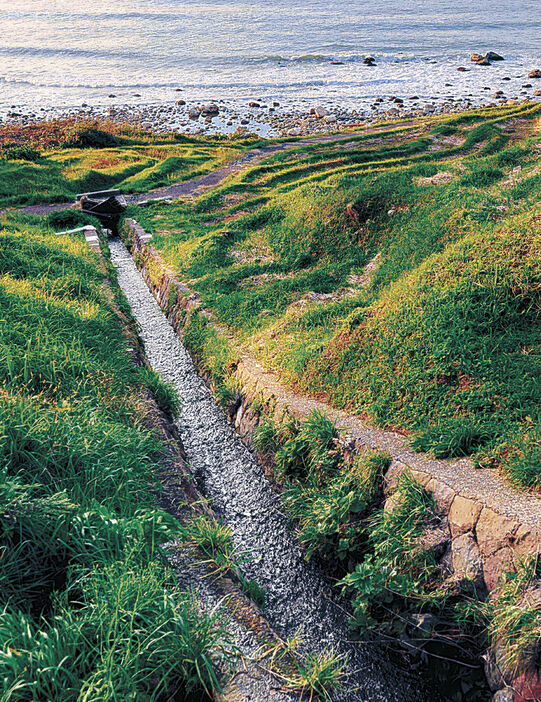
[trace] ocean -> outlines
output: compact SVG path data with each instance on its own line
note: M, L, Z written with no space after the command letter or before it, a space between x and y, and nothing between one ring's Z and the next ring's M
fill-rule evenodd
M507 76L506 95L519 95L529 70L541 66L541 11L539 0L510 0L474 3L469 0L377 0L344 0L335 3L328 0L222 0L94 0L85 3L78 0L0 0L2 39L0 47L0 108L94 105L108 104L110 93L122 104L156 103L174 100L180 87L188 99L214 100L279 99L332 100L346 106L361 106L383 95L417 95L421 98L439 98L447 95L468 96L474 103L488 97L483 88L499 88ZM472 66L469 57L470 51L501 53L506 59L489 67ZM377 65L371 68L361 63L366 54L374 57ZM456 68L461 65L470 70L460 73Z

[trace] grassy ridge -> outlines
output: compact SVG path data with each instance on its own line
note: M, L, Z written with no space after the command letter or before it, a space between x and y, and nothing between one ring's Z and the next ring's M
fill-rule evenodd
M254 140L223 138L193 139L172 134L154 134L133 126L98 121L76 122L67 120L24 127L7 126L0 129L0 207L12 207L47 202L70 201L77 193L117 187L126 192L142 192L204 174L223 165L241 153Z
M163 558L161 546L179 532L179 524L158 508L151 489L162 446L156 434L145 427L146 392L153 389L169 408L177 399L155 374L132 363L120 311L124 305L117 288L105 286L105 276L113 273L77 236L59 238L28 218L11 216L3 219L0 234L0 558L0 699L4 702L37 700L131 700L186 699L187 690L215 684L212 661L221 656L222 624L216 613L198 614L193 597L180 591Z
M194 316L187 338L209 367L226 378L241 345L305 392L324 394L332 403L359 413L380 424L400 427L414 434L414 446L443 457L475 454L478 466L501 467L514 483L536 488L541 484L539 453L539 328L537 314L539 280L540 106L530 105L476 111L463 115L391 126L377 133L354 136L348 141L303 146L277 154L192 203L155 206L136 216L155 234L154 243L166 260L200 294L203 303L236 339L235 345L209 328L207 320ZM374 258L373 272L367 277L363 267Z

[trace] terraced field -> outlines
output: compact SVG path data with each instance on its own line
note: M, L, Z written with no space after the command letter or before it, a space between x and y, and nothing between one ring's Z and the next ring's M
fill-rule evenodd
M145 191L207 173L234 159L248 146L258 141L253 139L227 139L218 137L198 140L171 134L155 134L130 126L98 121L79 122L59 121L23 127L3 127L0 132L0 207L11 207L41 203L70 201L78 193L117 187L128 193Z
M392 426L412 435L413 445L441 457L474 454L478 466L498 467L515 483L531 489L541 485L540 437L536 399L539 393L539 328L537 314L539 279L540 106L531 105L469 112L455 117L391 124L346 138L286 146L265 160L230 177L201 196L189 195L173 204L156 204L134 214L143 226L154 234L153 243L168 264L199 298L202 309L191 316L186 339L227 393L235 392L229 377L241 353L250 353L303 393L316 395L382 426Z

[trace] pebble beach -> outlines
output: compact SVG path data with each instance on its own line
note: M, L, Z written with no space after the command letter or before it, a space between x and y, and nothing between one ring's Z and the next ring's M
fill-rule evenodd
M302 136L336 131L375 122L462 112L473 108L520 104L541 100L541 78L529 78L526 71L511 76L500 69L497 75L484 73L482 82L487 83L475 94L460 94L451 82L444 85L448 92L438 96L423 96L414 94L382 95L376 97L360 96L356 98L338 99L328 96L319 98L309 97L278 99L274 97L257 96L251 99L233 99L221 98L201 100L191 91L180 88L171 89L171 99L147 102L142 94L127 96L126 102L120 102L116 94L109 94L105 101L94 104L83 103L79 106L37 107L11 105L0 110L0 123L29 123L60 118L93 119L107 119L134 124L157 131L174 131L188 135L231 134L238 131L252 133L262 137ZM473 65L463 72L490 70Z

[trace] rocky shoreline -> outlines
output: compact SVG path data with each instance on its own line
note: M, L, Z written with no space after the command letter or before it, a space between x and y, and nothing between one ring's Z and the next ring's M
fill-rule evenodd
M78 107L47 107L33 108L15 106L0 108L0 124L29 124L40 121L61 118L90 119L111 119L140 125L155 131L175 131L189 135L231 134L239 130L267 137L303 136L338 131L383 120L394 120L463 112L470 109L496 106L522 104L541 100L541 70L534 69L517 83L518 76L514 76L512 85L510 76L487 75L487 85L483 86L482 93L486 98L465 94L453 93L453 83L445 83L448 94L441 96L426 96L414 94L396 95L381 95L377 97L359 96L358 100L331 97L315 98L278 99L258 97L251 99L219 99L203 102L178 87L173 92L172 99L167 101L138 103L119 102L115 93L106 96L108 104L91 105L84 103ZM479 64L477 53L472 55L471 63ZM472 69L459 66L457 70L467 71ZM143 95L135 94L131 97L144 99Z

